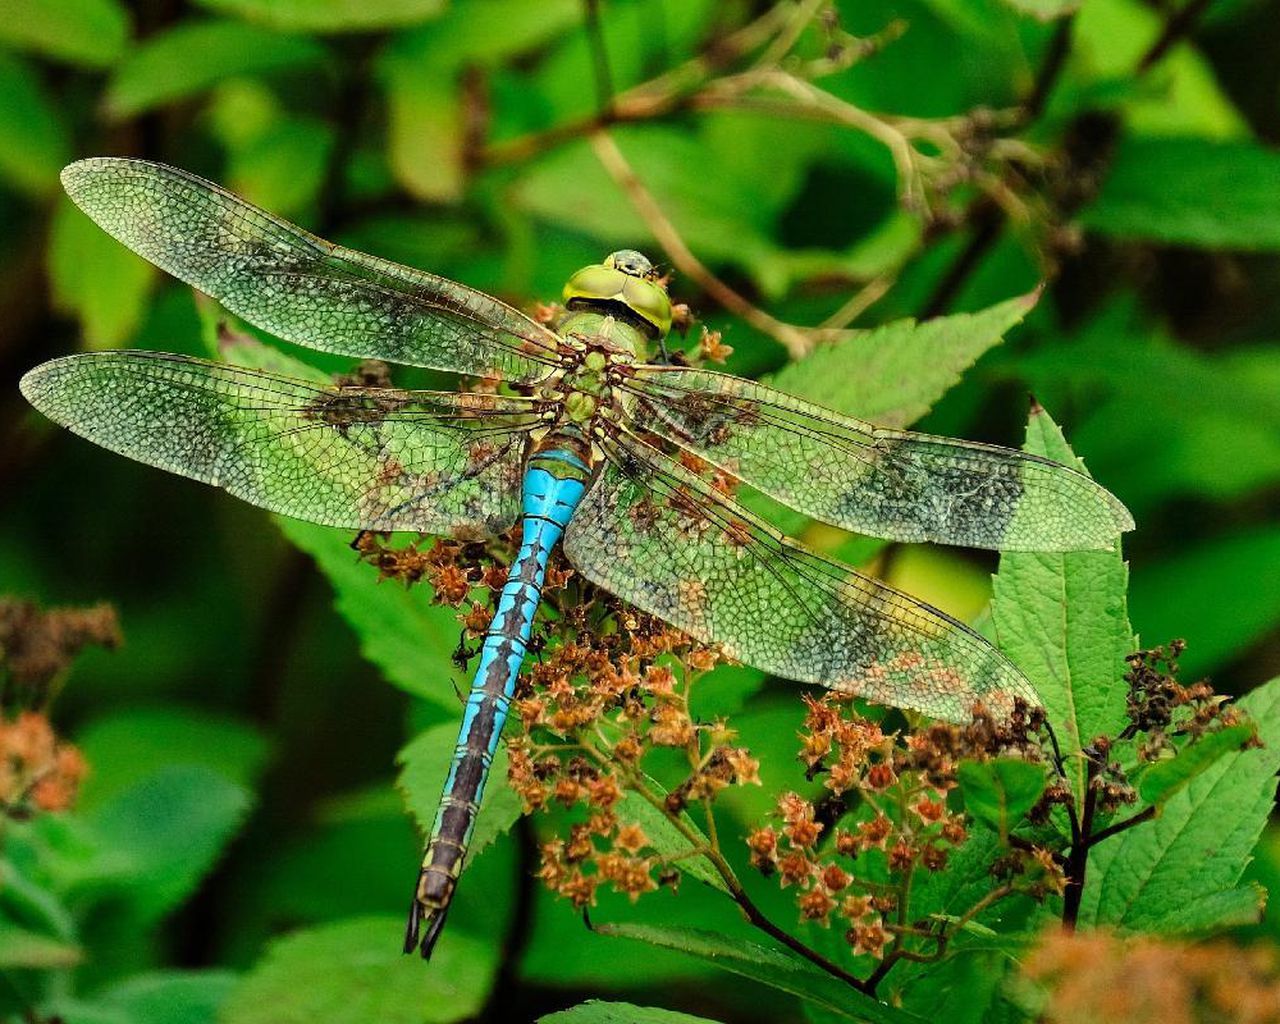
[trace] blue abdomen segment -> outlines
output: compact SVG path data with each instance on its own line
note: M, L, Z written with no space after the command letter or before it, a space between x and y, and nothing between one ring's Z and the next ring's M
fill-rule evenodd
M459 737L424 858L406 935L405 952L418 948L428 958L440 931L459 876L489 772L528 645L551 551L562 535L585 491L590 470L576 454L564 449L548 449L531 458L523 483L522 544L497 603L497 608L481 648L479 664L465 706Z

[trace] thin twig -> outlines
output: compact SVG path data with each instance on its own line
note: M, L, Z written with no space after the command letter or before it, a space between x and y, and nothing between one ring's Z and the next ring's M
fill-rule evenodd
M1154 818L1156 814L1156 806L1149 806L1143 810L1088 837L1087 844L1090 848L1107 839L1134 826Z
M639 179L611 137L601 129L590 136L592 147L605 169L626 194L660 245L680 272L692 280L724 308L780 342L794 358L801 358L812 349L815 339L798 328L778 320L757 307L718 278L696 257L648 190Z

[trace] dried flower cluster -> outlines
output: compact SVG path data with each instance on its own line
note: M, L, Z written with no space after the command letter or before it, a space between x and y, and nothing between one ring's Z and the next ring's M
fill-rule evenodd
M1187 945L1142 938L1126 940L1105 932L1071 933L1055 930L1046 934L1025 962L1024 974L1044 989L1039 1019L1049 1024L1124 1024L1137 1021L1157 1021L1167 1024L1271 1024L1280 1019L1280 974L1273 950L1263 948L1243 949L1223 943Z
M524 677L512 711L525 731L510 742L509 780L530 812L560 808L569 813L568 835L543 844L540 876L551 889L581 907L593 904L597 888L605 883L635 899L659 884L677 884L680 871L658 850L637 815L677 831L683 809L696 803L708 806L725 787L759 782L757 761L733 742L734 734L722 720L699 724L690 714L689 695L696 680L720 661L720 655L653 617L621 610L599 597L594 604L571 609L559 627L574 634ZM689 767L684 779L664 794L642 768L646 756L661 747L682 751ZM591 621L603 612L615 628L604 630Z
M782 887L794 886L801 919L829 926L834 915L854 953L882 959L888 947L912 934L937 938L926 929L908 925L904 903L913 871L939 872L946 867L950 852L967 840L969 823L964 814L948 808L947 795L956 785L957 764L961 758L984 759L1011 752L1038 761L1040 716L1020 706L1003 724L980 708L967 727L936 724L908 733L889 732L858 713L849 696L831 693L819 699L805 698L808 708L798 754L812 779L821 775L827 795L817 801L787 792L778 801L779 824L760 827L747 837L752 865L767 875L776 874ZM1061 888L1061 874L1050 853L1031 847L999 867L1002 875L1027 875L1025 888Z
M1129 668L1125 676L1129 689L1126 712L1131 724L1126 734L1144 734L1138 749L1140 759L1152 762L1175 748L1175 737L1185 737L1193 741L1212 731L1237 724L1241 721L1238 711L1225 703L1226 697L1215 693L1206 679L1187 686L1177 682L1178 659L1185 649L1185 641L1176 638L1168 646L1136 651L1125 658Z
M33 711L23 711L12 721L0 720L0 807L7 816L18 818L27 817L36 811L59 811L68 809L74 802L80 783L87 771L87 765L79 751L69 743L59 740L47 716Z
M58 608L42 611L34 603L8 598L0 598L0 676L11 684L4 697L6 706L11 711L21 707L43 707L51 696L50 688L84 647L94 645L115 649L123 642L114 609L104 604L83 608Z

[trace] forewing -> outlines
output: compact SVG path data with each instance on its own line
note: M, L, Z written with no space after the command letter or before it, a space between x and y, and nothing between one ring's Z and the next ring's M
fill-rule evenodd
M1015 696L1039 706L1034 689L1016 668L978 634L939 611L793 543L646 443L625 435L609 446L608 462L578 508L565 534L565 551L572 564L588 579L703 641L720 645L729 655L772 673L954 721L966 720L979 699L994 709L1007 710Z
M354 529L409 530L464 536L501 532L517 520L521 468L528 431L535 423L529 400L387 388L325 386L255 370L158 352L114 351L71 356L42 364L22 378L21 391L39 411L85 438L130 458L217 486L259 507L311 522Z
M790 506L824 522L874 536L903 541L926 541L1011 551L1054 551L1110 547L1119 533L1134 527L1129 513L1115 497L1083 473L1051 461L1004 447L878 428L735 376L695 369L640 366L626 385L638 402L634 414L649 428Z
M156 265L214 298L249 322L284 339L322 351L522 382L537 381L549 373L557 336L514 309L489 296L449 280L337 246L261 210L216 185L186 171L147 161L119 158L91 158L71 164L62 173L63 186L74 201L108 233Z

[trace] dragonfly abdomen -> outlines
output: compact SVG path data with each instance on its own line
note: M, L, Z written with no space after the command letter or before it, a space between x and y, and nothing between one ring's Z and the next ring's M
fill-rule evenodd
M466 703L459 738L424 857L406 934L405 952L418 948L428 958L443 926L464 861L489 772L530 637L550 555L583 496L591 471L571 443L563 447L545 446L532 456L524 477L521 549L509 572L481 650L479 665Z

